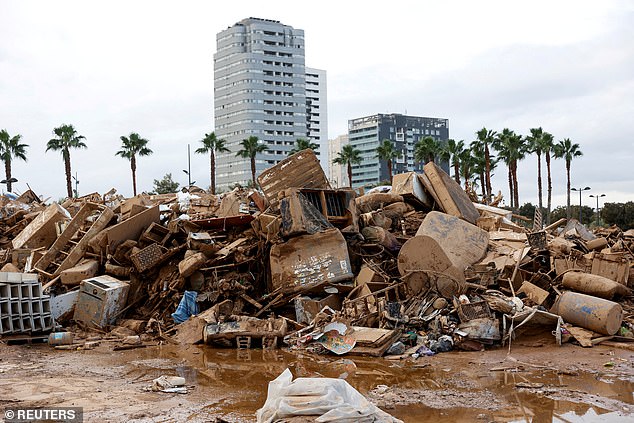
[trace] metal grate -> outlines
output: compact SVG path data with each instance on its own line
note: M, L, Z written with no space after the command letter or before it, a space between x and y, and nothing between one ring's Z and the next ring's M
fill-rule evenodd
M317 210L322 211L321 197L319 192L311 191L302 191L302 193L308 200Z
M324 192L325 197L327 206L327 212L328 216L335 216L342 217L346 215L345 198L345 193L332 193Z

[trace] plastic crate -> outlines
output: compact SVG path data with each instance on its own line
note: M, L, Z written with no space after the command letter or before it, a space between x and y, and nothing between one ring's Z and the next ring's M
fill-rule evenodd
M466 304L460 304L457 309L458 314L462 322L466 322L472 320L482 318L488 318L492 317L487 301L479 301Z

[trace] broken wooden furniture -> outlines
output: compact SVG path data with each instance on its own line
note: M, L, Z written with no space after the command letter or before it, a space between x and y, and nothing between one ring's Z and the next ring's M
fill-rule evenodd
M96 203L86 202L75 216L68 224L64 230L57 238L53 244L34 266L34 269L50 278L56 277L63 271L72 267L80 261L85 254L90 240L105 228L114 216L114 214L110 208ZM97 215L96 219L92 220L93 216Z

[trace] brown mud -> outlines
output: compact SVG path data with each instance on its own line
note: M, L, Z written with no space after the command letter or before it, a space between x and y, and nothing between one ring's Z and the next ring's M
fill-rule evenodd
M133 350L113 352L107 343L88 351L57 351L46 345L0 345L0 407L84 406L86 421L133 421L137 422L208 421L255 422L255 412L265 402L268 383L288 367L294 376L343 378L380 407L406 422L525 421L529 422L630 421L634 418L634 352L599 346L586 350L568 343L559 348L546 338L523 338L521 342L515 342L509 355L507 347L480 352L453 352L411 360L394 360L348 356L321 356L283 351L219 349L207 347L156 346ZM152 379L162 375L177 375L185 377L189 393L171 394L147 391Z

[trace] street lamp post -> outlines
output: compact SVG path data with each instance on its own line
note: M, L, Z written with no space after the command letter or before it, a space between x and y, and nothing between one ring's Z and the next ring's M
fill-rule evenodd
M581 209L582 205L582 191L586 191L591 189L591 188L587 186L584 188L571 188L572 191L578 191L579 193L579 223L582 223L582 213Z
M75 175L76 176L70 176L74 179L75 183L75 198L78 198L78 187L79 181L77 175L77 171Z
M12 184L18 182L18 180L14 177L9 178L11 179L4 179L1 181L0 182L1 184L5 184L7 186L7 190L10 192L11 192L8 188L9 188L9 184Z
M603 194L597 195L592 195L592 194L588 196L596 199L596 205L597 221L597 225L598 227L600 223L599 204L599 199L600 197L604 197L607 195Z
M188 187L191 187L192 183L191 178L191 169L190 148L190 144L188 144L188 170L184 170L182 171L188 175Z

